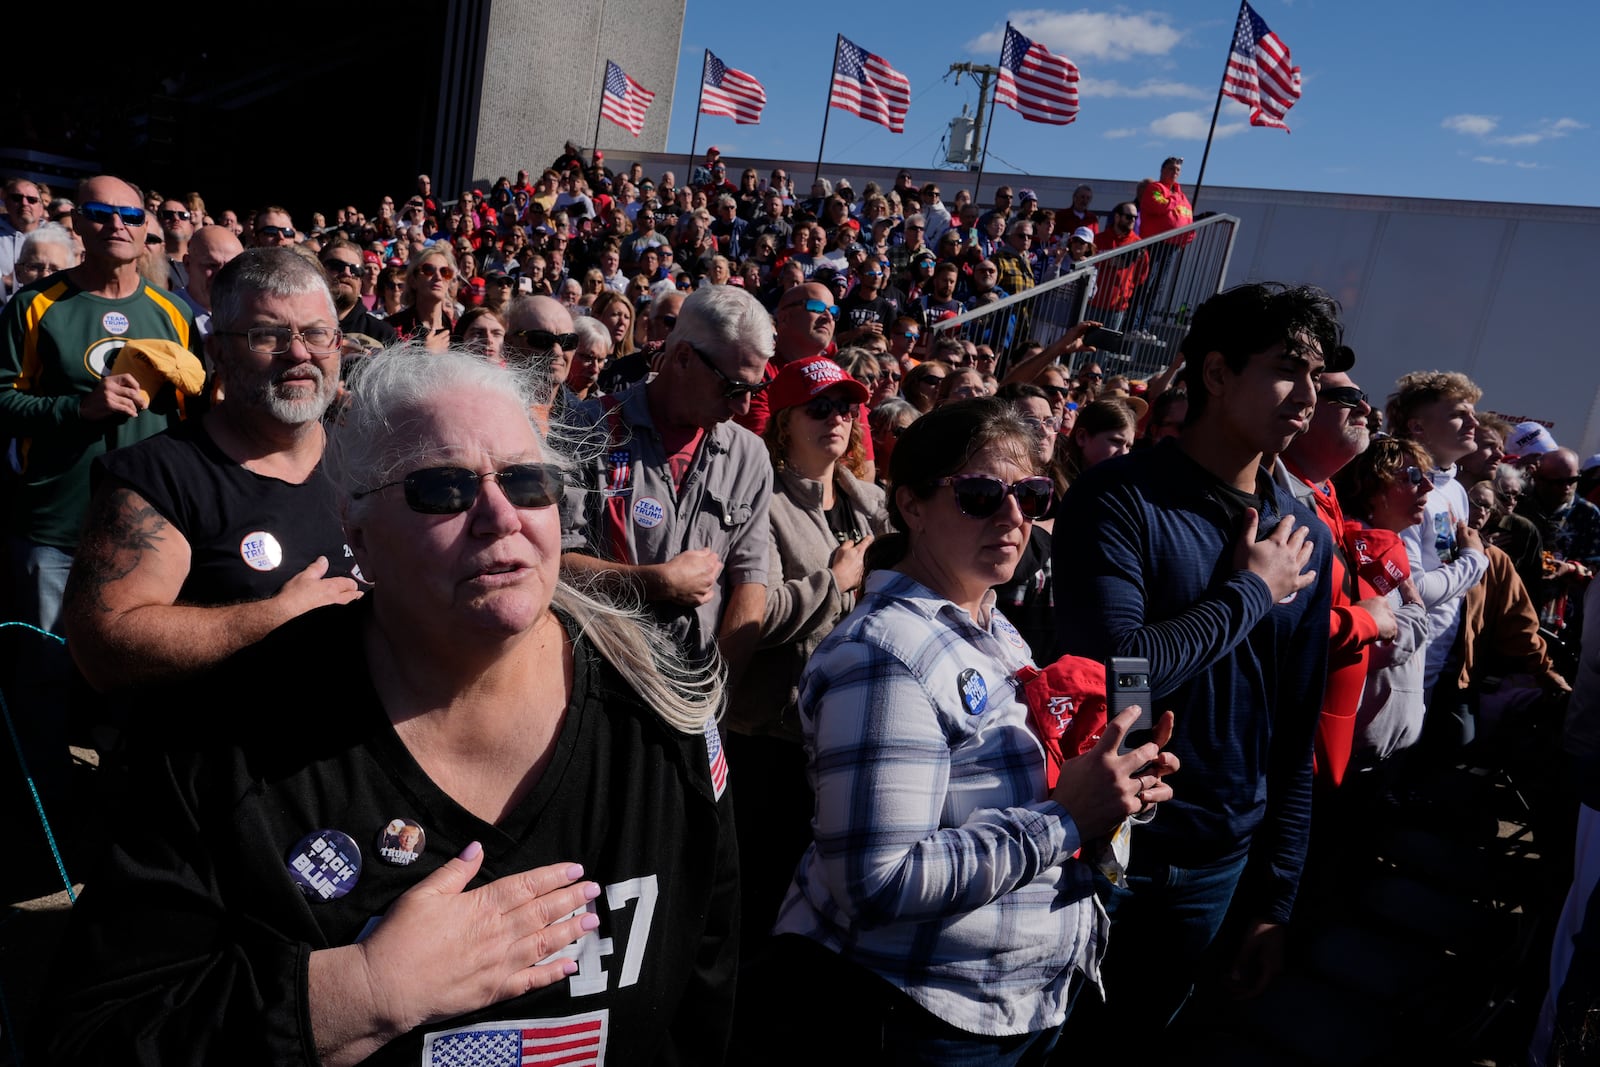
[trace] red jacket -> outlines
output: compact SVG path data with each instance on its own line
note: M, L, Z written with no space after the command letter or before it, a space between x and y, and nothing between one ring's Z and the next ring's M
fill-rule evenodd
M1152 237L1193 222L1193 211L1189 200L1178 184L1174 183L1170 188L1153 179L1145 184L1138 200L1140 233L1144 237ZM1187 244L1195 236L1191 233L1177 241L1181 244Z
M1142 250L1133 256L1125 257L1121 264L1097 264L1096 289L1089 302L1091 307L1111 311L1126 310L1130 305L1133 293L1147 279L1149 272L1149 259L1147 251ZM1140 236L1130 233L1125 239L1120 239L1110 230L1096 234L1095 247L1097 253L1108 251L1140 241Z

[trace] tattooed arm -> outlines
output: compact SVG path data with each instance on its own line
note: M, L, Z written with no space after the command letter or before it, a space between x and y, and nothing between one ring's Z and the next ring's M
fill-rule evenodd
M69 648L80 670L97 690L108 691L168 680L205 669L258 640L297 615L329 603L347 603L361 595L355 582L347 578L325 578L328 562L321 557L289 581L274 596L260 601L214 606L195 606L176 603L190 566L190 546L182 534L139 494L126 488L108 486L96 494L68 582L62 616Z

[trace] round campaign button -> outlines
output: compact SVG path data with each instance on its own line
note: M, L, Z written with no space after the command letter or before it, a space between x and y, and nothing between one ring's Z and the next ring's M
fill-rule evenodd
M244 562L253 569L264 572L276 569L283 562L283 551L279 542L270 532L257 530L249 533L241 540L239 552Z
M288 854L288 869L292 878L306 896L314 900L328 901L341 897L350 891L359 879L362 863L361 851L352 838L338 830L318 829L300 839Z
M419 824L410 819L396 818L388 822L378 834L378 856L383 862L397 866L406 866L415 862L422 854L425 848L425 832Z

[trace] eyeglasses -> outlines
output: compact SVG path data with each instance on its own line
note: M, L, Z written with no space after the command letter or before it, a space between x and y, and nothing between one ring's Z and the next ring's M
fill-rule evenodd
M327 260L322 264L330 275L340 275L354 277L359 276L363 270L363 265L346 261L334 260Z
M1022 421L1034 429L1054 433L1060 429L1060 420L1054 417L1042 418L1034 416L1023 416Z
M838 306L827 304L820 300L814 299L807 299L803 306L806 311L816 314L817 313L827 312L831 316L837 318L840 310Z
M154 234L148 234L145 239L146 246L159 246L164 244L164 239Z
M1581 477L1576 476L1557 478L1550 478L1536 475L1537 480L1543 484L1555 486L1573 486L1577 484L1581 481Z
M218 335L244 337L251 352L260 355L278 355L288 351L293 340L298 337L308 352L315 354L327 354L338 350L343 339L342 330L330 327L310 327L303 330L297 330L283 326L258 326L242 331L215 331Z
M498 483L507 500L513 507L525 509L549 507L559 501L564 489L564 480L559 468L552 464L525 463L509 465L499 470L481 474L466 468L452 467L426 468L411 472L403 478L351 495L357 500L397 485L403 485L406 504L412 510L422 514L443 515L464 513L475 504L483 481L493 479Z
M1338 406L1358 411L1362 406L1370 407L1370 399L1362 390L1354 386L1324 386L1319 393L1319 400Z
M421 264L417 268L417 273L422 276L428 278L438 277L446 281L452 280L456 275L455 268L447 264L435 264L430 262Z
M163 209L158 212L158 217L164 221L190 221L191 217L190 211L180 210Z
M287 227L271 225L259 226L256 228L257 232L266 236L287 239L293 239L297 233L293 227Z
M999 479L988 475L958 475L937 480L933 484L939 487L952 486L957 505L963 514L973 518L986 519L996 514L1002 507L1007 496L1014 496L1023 517L1029 520L1042 518L1049 512L1054 496L1053 483L1047 477L1037 476L1024 478L1008 485Z
M665 325L668 330L675 328L678 318L676 314L668 313L664 313L659 316L658 321Z
M405 281L401 279L392 279L383 283L384 288L396 290L403 290L407 287Z
M527 329L523 330L509 331L508 336L522 339L522 346L534 352L549 352L558 347L565 351L575 351L579 341L578 335L573 332L558 334L544 329Z
M1069 396L1072 392L1068 387L1053 385L1043 385L1042 389L1057 399L1063 399Z
M110 225L114 219L119 218L127 228L143 226L147 220L144 208L118 205L110 205L98 202L88 202L78 207L78 213L87 220L97 225Z
M1421 485L1425 479L1425 472L1419 468L1414 466L1407 466L1400 473L1408 484L1413 487Z
M687 345L707 368L712 370L724 386L723 398L728 401L735 401L746 396L754 397L764 392L770 383L770 378L757 383L750 383L731 378L727 375L704 353L692 344Z
M816 421L824 421L835 415L842 417L848 421L854 419L857 414L857 406L847 399L818 396L804 405L802 409L806 416Z

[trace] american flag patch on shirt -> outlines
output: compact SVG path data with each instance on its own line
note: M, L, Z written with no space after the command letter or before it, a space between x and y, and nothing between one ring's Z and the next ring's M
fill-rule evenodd
M422 1062L425 1067L592 1067L604 1065L608 1023L608 1010L603 1010L555 1019L509 1020L480 1024L429 1034L424 1038Z

